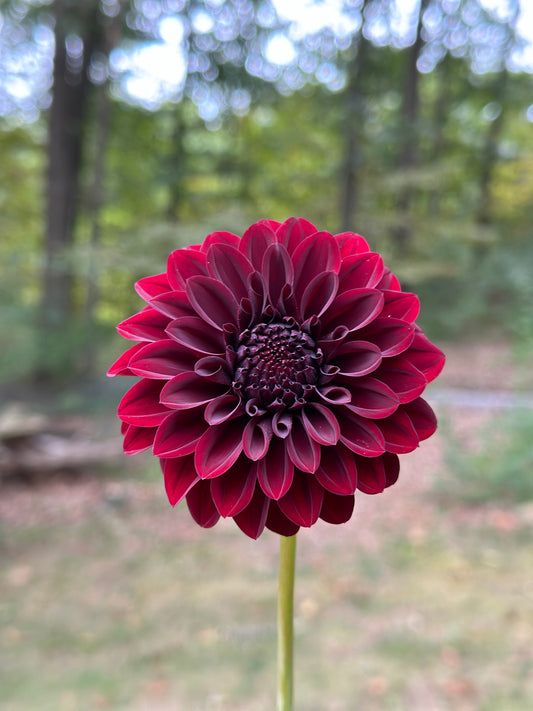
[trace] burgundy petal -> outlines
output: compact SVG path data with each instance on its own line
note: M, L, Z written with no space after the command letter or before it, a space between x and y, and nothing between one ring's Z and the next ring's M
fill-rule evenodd
M277 306L279 300L284 286L288 284L292 285L294 274L292 262L286 248L282 244L274 243L268 247L263 256L261 271L264 277L268 292L269 299L272 306Z
M317 275L325 271L332 271L337 273L340 265L340 250L334 237L327 232L317 232L303 240L296 248L292 256L295 271L294 278L294 291L297 301L300 301L307 286Z
M398 480L400 468L400 464L398 456L394 454L386 452L382 457L384 465L385 470L386 482L386 487L390 487Z
M375 378L367 376L365 376L356 380L352 387L352 402L346 407L361 416L372 419L378 419L386 417L392 414L398 407L400 403L398 396L386 384Z
M337 241L341 251L341 255L343 259L351 255L367 252L370 250L368 243L362 236L351 232L345 232L334 235Z
M376 344L380 349L383 356L388 357L394 356L399 354L406 350L410 345L413 339L415 331L413 326L402 320L390 317L385 318L377 318L362 331L359 336Z
M357 473L355 455L348 449L342 445L334 447L328 447L323 449L321 453L321 461L315 475L317 480L326 490L335 494L344 495L354 494L357 486Z
M256 485L256 479L254 474L251 470L254 465L242 455L233 466L225 473L221 476L211 480L211 496L218 511L223 517L234 516L242 511L251 501Z
M281 439L285 439L289 434L292 428L293 418L291 414L282 410L277 411L272 418L272 428L275 435Z
M143 344L143 348L134 355L130 361L129 366L133 374L153 379L168 379L180 373L191 370L194 366L196 357L188 350L169 339L147 344Z
M150 300L150 306L171 319L174 319L189 316L196 316L196 312L190 303L186 293L183 291L168 291Z
M272 422L267 418L260 419L256 418L249 421L244 430L243 437L243 450L245 455L254 462L263 458L267 453L272 436Z
M137 281L134 286L135 290L144 301L149 301L156 296L170 290L170 287L166 273L145 277Z
M193 408L207 403L222 394L228 387L212 381L207 378L202 377L193 372L185 372L177 375L167 382L161 392L160 401L168 407L176 410Z
M295 535L301 527L289 520L281 511L277 502L271 500L266 521L266 527L275 533L287 537Z
M143 379L134 385L126 392L119 405L118 410L118 414L121 420L128 423L143 427L154 427L160 425L169 414L170 410L160 403L159 398L162 385L161 381L156 381Z
M445 361L445 357L441 350L431 343L420 330L416 330L415 334L409 349L405 356L417 369L423 373L427 381L430 382L438 376L444 367Z
M135 374L128 368L130 359L140 350L146 346L146 342L142 342L136 344L124 352L112 365L107 372L107 377L113 377L118 375L127 376L132 376Z
M264 529L267 519L270 501L264 494L257 484L251 501L247 507L239 513L235 515L234 520L242 531L251 538L256 539L260 536Z
M248 296L248 277L254 271L253 267L247 257L235 247L222 244L216 244L210 248L208 254L207 265L210 274L228 287L234 296L237 302Z
M166 334L179 343L189 348L198 353L213 355L223 355L225 351L225 344L223 335L219 332L207 326L204 320L198 317L184 317L172 321L167 327Z
M340 441L344 444L352 451L365 457L374 457L382 454L385 450L385 445L384 438L379 428L375 422L359 416L345 407L337 409L336 413L341 429Z
M375 288L379 282L383 274L384 268L382 257L378 254L371 252L360 254L354 254L343 259L339 272L339 293L359 288Z
M324 493L323 489L314 477L300 471L295 471L292 485L287 494L278 501L278 505L281 511L292 521L299 526L308 527L312 526L317 520L321 509Z
M419 313L420 307L420 303L418 298L415 294L393 290L383 290L384 298L384 304L381 317L391 317L400 319L413 324Z
M377 289L353 289L338 295L322 319L324 332L329 333L339 326L345 326L350 332L363 327L375 319L382 309L383 301L383 294Z
M333 363L339 367L339 374L351 377L360 377L376 370L382 361L381 351L376 345L366 341L347 341L338 347L334 357Z
M210 482L199 480L186 495L187 504L192 517L201 527L210 528L216 524L220 516L212 499L210 491Z
M288 454L295 466L305 472L314 473L320 462L320 446L313 440L300 420L295 416L291 430L286 440L286 445Z
M123 321L117 327L117 331L124 337L131 340L150 341L156 341L166 338L165 330L169 322L169 318L150 307L145 307L143 310Z
M373 458L361 457L357 457L358 484L358 489L364 493L369 494L375 494L380 493L387 487L387 479L383 457L379 456Z
M337 293L338 281L338 277L336 273L332 271L319 273L306 287L302 295L300 305L300 314L302 319L307 319L314 315L321 316L332 303Z
M172 288L177 291L183 291L186 287L189 278L194 276L207 275L206 254L198 250L190 248L183 248L174 251L170 255L167 262L167 272L168 280Z
M309 235L319 232L313 224L302 218L296 218L292 217L285 221L276 231L276 235L277 241L285 246L291 255L298 245Z
M199 482L200 480L195 470L192 456L161 460L163 471L165 489L170 504L174 506L184 498L195 484Z
M196 373L204 378L208 378L213 381L219 383L229 385L231 384L232 376L231 370L227 360L218 356L207 356L195 361L194 368L193 368Z
M377 286L379 288L383 290L391 290L400 291L401 287L400 283L396 276L386 267L382 278Z
M320 516L321 519L332 524L341 524L347 522L351 517L353 512L355 499L354 495L337 495L325 490Z
M217 231L208 235L205 239L202 245L202 251L207 253L212 246L217 245L226 245L234 247L238 247L240 241L240 237L233 233L226 231Z
M420 396L424 389L427 383L426 379L422 373L408 360L409 353L408 351L399 356L385 359L377 372L375 373L376 377L388 385L397 395L401 403L406 403Z
M340 426L333 412L327 407L318 403L309 403L302 409L302 421L305 428L308 433L314 441L321 445L334 445L338 442L340 435Z
M231 393L226 393L215 398L205 407L204 417L207 423L211 425L218 425L241 414L243 410L241 402L239 398Z
M437 427L437 421L434 412L426 401L422 398L419 398L407 404L402 406L403 411L406 412L415 428L420 440L425 440L434 433Z
M270 245L276 242L275 234L271 226L260 222L251 226L245 231L239 245L240 251L247 256L255 270L260 271L261 269L264 254Z
M153 427L145 428L130 424L125 432L124 437L123 448L126 455L133 455L144 451L152 446L157 429L157 427Z
M199 276L190 278L187 284L187 294L191 303L200 317L209 324L221 332L226 323L237 324L238 304L229 288L222 283L210 277Z
M202 479L210 479L219 476L228 470L237 460L242 450L242 436L245 423L242 417L224 422L218 425L210 426L198 443L195 452L195 464L197 472Z
M384 437L386 450L389 452L398 454L411 452L417 448L419 444L419 436L409 417L401 407L390 417L383 420L378 423Z
M159 427L155 439L153 452L156 456L173 458L190 454L195 451L198 442L208 427L203 416L203 408L199 407L193 410L173 411Z
M257 479L265 495L272 499L276 500L285 495L292 484L294 471L294 466L287 453L284 440L274 437L271 442L266 456L259 460L256 465Z
M325 401L333 405L340 405L349 403L352 397L350 392L347 388L331 385L332 386L327 385L325 386L320 386L317 390L320 397Z

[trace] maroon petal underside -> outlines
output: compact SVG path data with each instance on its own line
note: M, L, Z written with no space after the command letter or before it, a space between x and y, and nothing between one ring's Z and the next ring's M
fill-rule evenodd
M142 341L158 341L166 338L165 330L169 323L169 318L148 306L141 311L122 322L117 327L117 331L126 339Z
M347 341L339 346L334 355L333 364L339 368L339 375L351 377L361 377L376 370L382 362L382 357L380 349L374 344L364 341Z
M170 290L170 286L168 280L166 272L161 274L145 277L137 281L134 286L135 290L141 298L148 302L153 298L161 294Z
M354 495L337 495L326 490L324 496L320 513L320 518L328 523L335 524L341 524L346 522L351 518L354 508L355 499Z
M260 271L264 255L269 246L276 242L276 237L274 231L269 225L262 223L256 223L247 229L243 235L238 249L249 259L255 270Z
M210 275L216 278L228 287L238 302L243 298L248 297L248 278L254 270L252 265L245 255L235 247L221 244L216 244L211 247L208 253L207 265Z
M286 444L287 452L295 467L305 472L314 473L320 462L320 446L314 441L304 425L299 418L294 417L291 429L286 439Z
M357 488L364 493L369 494L375 494L380 493L387 487L387 479L383 457L358 457L356 461L358 481L357 482Z
M179 374L168 381L162 389L160 399L161 403L172 409L188 409L204 405L221 395L225 394L228 389L228 384L222 384L203 377L194 372L185 372Z
M326 232L318 232L303 240L297 247L292 255L292 261L294 265L294 291L297 302L301 302L304 291L313 279L321 273L331 271L338 273L341 259L338 245L334 237Z
M320 445L330 446L337 444L340 436L340 427L336 418L331 409L318 403L309 403L302 409L302 422L306 431L314 441Z
M124 434L123 448L126 455L133 455L144 451L152 446L157 429L157 427L140 427L129 424Z
M354 493L357 487L357 478L356 457L351 451L342 445L334 447L323 448L321 455L321 461L315 475L318 483L328 491L335 494L342 495L349 495Z
M282 245L278 243L274 243L267 248L263 257L261 269L267 287L267 291L271 305L275 307L279 302L283 290L286 285L292 286L294 276L294 272L292 262L286 248Z
M377 289L353 289L337 296L337 297L322 318L324 333L330 333L340 326L344 326L351 332L362 328L375 319L382 309L383 301L383 294ZM364 339L370 341L374 342L374 339Z
M383 309L380 315L383 318L391 317L403 320L413 324L419 313L420 305L418 297L414 294L406 292L402 292L391 290L383 290L384 300L384 304Z
M136 344L124 352L112 365L107 372L107 377L124 376L133 376L134 374L129 368L129 363L132 357L140 350L146 346L146 342L142 342Z
M203 406L190 410L173 411L159 427L154 442L154 455L167 458L180 457L194 452L199 441L208 428L203 415Z
M169 414L170 410L160 403L159 399L162 385L162 381L147 380L143 379L131 387L124 396L119 404L118 411L119 418L124 422L143 427L154 427L160 425Z
M266 496L272 499L277 500L286 494L292 484L294 472L294 465L287 453L284 441L274 436L271 442L267 454L255 464L255 470L258 482Z
M417 448L419 444L419 436L411 420L401 406L392 416L378 422L381 431L384 437L386 450L389 452L398 454L411 452Z
M226 517L231 517L241 512L251 501L256 485L256 479L254 474L251 470L255 465L242 455L233 466L225 473L219 477L211 480L211 495L217 509L221 516Z
M242 414L243 410L242 404L239 398L230 393L219 396L210 401L206 406L204 414L205 421L210 425L217 425L234 418Z
M258 484L257 484L252 498L248 506L239 513L234 516L234 520L242 531L251 538L256 539L260 536L265 527L269 509L270 501L264 494Z
M365 253L371 251L367 242L361 235L349 232L345 232L334 235L339 245L341 256L343 259L355 254Z
M192 370L196 359L191 351L182 347L170 339L166 339L147 344L143 344L143 348L135 353L129 363L129 367L134 374L140 376L152 379L169 379L181 373Z
M384 269L383 260L380 255L372 252L368 252L363 254L357 254L351 255L343 259L339 272L339 293L358 288L375 288L380 281L382 277Z
M290 218L277 228L276 233L276 238L279 243L285 246L291 255L299 244L307 237L318 232L316 228L313 224L302 218Z
M338 275L333 271L329 271L320 273L308 284L303 293L300 304L300 317L304 320L310 318L314 315L319 317L326 311L333 301L337 293L338 283Z
M352 397L351 403L346 407L350 410L363 417L371 419L380 419L388 416L395 412L400 403L399 399L392 389L378 379L369 376L365 376L355 380L351 389Z
M209 427L197 444L195 454L195 467L201 479L210 479L219 476L228 470L237 460L242 450L242 435L247 419L243 417L228 421Z
M263 458L267 453L272 436L272 424L268 417L261 419L255 418L249 421L244 430L243 435L243 449L244 453L250 460L255 461Z
M165 489L170 504L174 506L184 498L196 483L200 481L194 467L193 456L187 456L178 458L166 459L161 459L163 471Z
M173 320L179 318L190 316L196 316L196 312L190 303L187 294L183 291L168 291L150 300L150 306L169 318Z
M224 338L221 332L208 326L204 320L199 317L186 317L173 320L166 329L166 334L180 344L190 349L198 354L207 355L223 355L225 351L225 345Z
M314 477L300 471L295 471L292 485L287 494L278 501L278 505L282 513L297 525L305 527L310 527L315 523L319 516L323 500L324 490Z
M444 367L445 361L445 357L441 350L434 346L419 330L415 330L415 334L406 357L415 367L423 373L427 381L430 382L438 376Z
M392 317L383 318L379 317L360 331L357 335L358 337L376 344L384 357L390 357L398 355L407 349L412 343L414 336L414 327L406 322Z
M220 515L212 499L210 489L210 481L199 480L189 491L186 496L187 505L192 517L201 527L210 528L216 524L220 517Z
M280 509L276 501L271 501L269 506L268 515L266 521L266 527L273 532L286 537L292 536L296 534L301 527L286 517Z
M421 398L417 399L403 406L403 410L407 413L416 430L420 440L424 440L431 436L435 431L437 427L437 421L433 410L425 400Z
M186 293L192 305L200 317L214 328L221 331L226 323L237 324L238 304L229 288L222 283L211 277L198 276L190 278L187 283Z
M427 381L423 374L409 361L409 352L407 351L400 356L384 359L380 368L376 371L375 376L391 388L399 399L400 403L403 404L415 399L421 394L427 385Z
M345 407L336 409L336 414L340 425L341 431L340 441L352 451L365 457L377 457L385 451L385 444L383 436L377 424L373 421L362 417L351 411Z
M184 291L189 279L195 276L206 276L208 272L206 264L206 254L198 250L190 248L183 248L174 251L170 255L167 262L167 272L168 280L173 290L180 291Z

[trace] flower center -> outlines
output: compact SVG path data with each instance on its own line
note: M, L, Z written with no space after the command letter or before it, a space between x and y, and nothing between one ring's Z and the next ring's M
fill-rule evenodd
M253 328L245 330L241 335L238 346L233 389L240 393L246 403L249 414L254 414L261 410L277 411L284 409L297 409L302 407L313 390L318 379L318 368L321 358L321 352L311 337L299 329L293 318L286 317L279 321L268 323L260 323Z

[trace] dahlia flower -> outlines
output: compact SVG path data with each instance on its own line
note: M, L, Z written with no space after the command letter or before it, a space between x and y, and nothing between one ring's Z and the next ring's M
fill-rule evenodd
M304 219L291 218L283 223L263 219L249 227L241 237L225 231L210 233L201 245L175 250L169 257L166 272L137 281L136 290L148 305L118 326L120 335L137 342L116 361L107 374L141 377L124 396L118 408L126 455L152 448L161 463L167 495L172 506L185 498L192 517L202 527L212 527L221 517L232 517L246 535L256 539L265 528L287 537L321 519L336 525L347 521L353 513L355 490L376 495L398 479L400 454L410 452L437 429L434 413L420 394L443 368L444 354L428 340L415 322L420 308L417 296L403 292L397 279L361 236L348 232L334 235L320 230Z

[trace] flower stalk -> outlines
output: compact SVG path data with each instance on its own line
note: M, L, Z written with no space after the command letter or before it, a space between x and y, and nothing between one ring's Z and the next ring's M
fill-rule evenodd
M278 678L277 711L292 711L293 707L293 623L296 535L286 537L280 535L280 546L278 592L278 655L277 670Z

